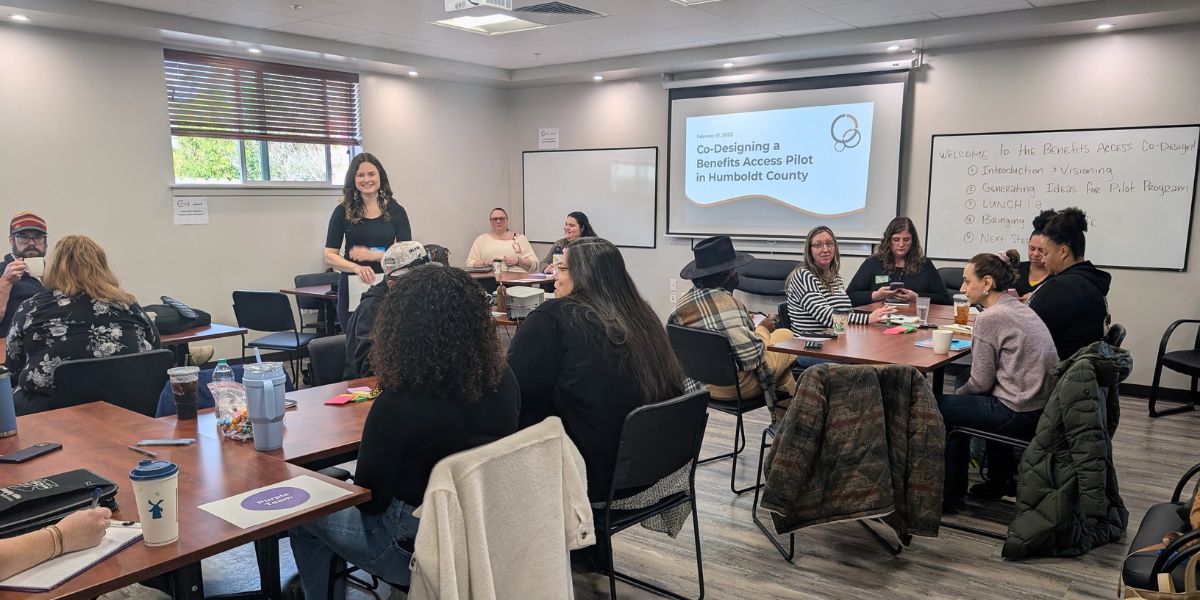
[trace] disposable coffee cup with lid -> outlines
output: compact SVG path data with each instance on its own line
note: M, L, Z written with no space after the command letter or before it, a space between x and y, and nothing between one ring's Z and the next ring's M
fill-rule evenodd
M160 459L147 459L141 461L130 473L130 480L133 488L145 544L149 546L158 546L173 543L179 538L178 516L178 481L179 469L177 465L169 461Z

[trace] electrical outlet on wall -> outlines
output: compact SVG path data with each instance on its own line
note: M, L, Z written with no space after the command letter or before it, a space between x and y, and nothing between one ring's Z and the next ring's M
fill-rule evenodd
M669 292L669 300L672 305L676 304L677 302L677 292L673 290Z
M674 278L670 278L669 281L669 291L674 292L678 291L677 290L677 280Z

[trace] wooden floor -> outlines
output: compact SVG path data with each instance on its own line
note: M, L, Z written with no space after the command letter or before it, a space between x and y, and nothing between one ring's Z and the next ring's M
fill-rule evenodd
M1121 492L1131 516L1125 541L1107 545L1078 558L1007 561L999 557L1002 542L943 528L938 538L914 538L912 545L896 558L885 552L857 523L843 523L803 529L796 534L797 553L792 565L784 561L750 520L751 492L737 497L728 489L729 460L698 467L697 482L706 597L716 599L901 599L1035 599L1115 598L1120 566L1143 513L1151 504L1168 500L1178 477L1200 459L1200 412L1149 419L1143 399L1127 398L1122 401L1121 423L1115 439L1115 459ZM636 527L617 535L614 544L616 569L659 582L671 589L692 597L697 595L691 521L677 539ZM758 441L766 421L765 410L747 415L748 448L739 465L740 486L753 483ZM712 413L702 456L730 447L734 418ZM581 600L608 597L608 579L602 576L576 573L576 595ZM618 592L621 598L653 598L657 597L618 581ZM894 539L889 528L877 526L888 540ZM967 521L968 517L961 515L949 518ZM988 526L1002 532L1003 526L994 524Z

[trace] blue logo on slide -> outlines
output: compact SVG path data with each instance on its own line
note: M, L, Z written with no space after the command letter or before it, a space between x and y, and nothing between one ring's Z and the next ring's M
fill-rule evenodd
M861 137L859 130L858 120L852 115L847 113L843 113L834 119L830 128L830 133L834 141L834 151L841 152L848 148L854 148L859 144Z

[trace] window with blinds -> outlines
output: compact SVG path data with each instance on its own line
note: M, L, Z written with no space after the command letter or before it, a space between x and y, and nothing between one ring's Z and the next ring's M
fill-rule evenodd
M176 183L241 183L267 181L340 183L351 156L359 150L361 139L357 74L165 49L164 64Z

